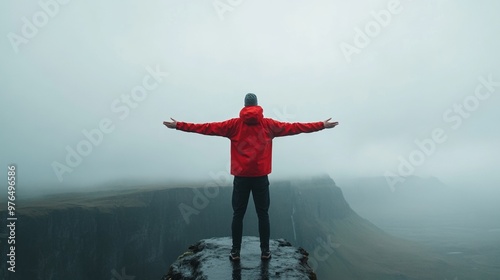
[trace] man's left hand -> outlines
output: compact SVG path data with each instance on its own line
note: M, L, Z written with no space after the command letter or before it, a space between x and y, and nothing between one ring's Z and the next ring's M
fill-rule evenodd
M331 118L330 118L324 121L324 128L333 128L339 124L339 122L330 122Z

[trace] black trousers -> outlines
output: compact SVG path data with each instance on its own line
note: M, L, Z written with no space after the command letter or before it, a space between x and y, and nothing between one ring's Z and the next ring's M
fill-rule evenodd
M243 220L248 204L250 192L252 193L255 206L259 222L259 228L260 244L261 250L269 250L270 226L268 211L270 205L269 186L268 176L254 177L245 177L235 176L233 182L232 205L233 209L232 230L232 234L233 248L240 249L242 241Z

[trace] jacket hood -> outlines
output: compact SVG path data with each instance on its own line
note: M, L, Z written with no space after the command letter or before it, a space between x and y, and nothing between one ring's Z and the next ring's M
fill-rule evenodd
M263 118L263 111L262 107L258 106L245 106L240 112L240 117L243 121L245 123L251 125L260 123L260 122Z

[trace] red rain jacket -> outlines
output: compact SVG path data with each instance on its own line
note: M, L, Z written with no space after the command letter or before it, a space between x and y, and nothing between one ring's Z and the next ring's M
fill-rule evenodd
M277 137L318 131L324 129L324 122L300 123L286 123L263 117L263 109L259 106L249 106L243 108L240 112L240 117L227 120L222 122L218 122L198 124L182 122L177 122L176 129L189 132L226 137L231 140L231 174L237 176L254 177L267 175L271 173L272 159L272 138Z

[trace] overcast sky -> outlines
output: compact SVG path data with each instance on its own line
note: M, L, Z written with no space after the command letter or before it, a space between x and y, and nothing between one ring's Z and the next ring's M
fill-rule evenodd
M319 121L331 117L341 125L333 129L274 140L273 178L328 173L334 178L357 176L434 176L450 184L466 183L472 186L492 185L499 180L500 104L500 28L500 1L404 0L338 1L247 1L231 0L209 1L112 1L42 0L38 1L2 1L0 5L0 111L2 180L6 182L7 164L17 164L20 189L87 186L118 180L207 180L227 176L229 161L229 140L166 129L161 123L170 117L189 122L212 122L237 117L247 92L255 92L266 117L293 122Z

